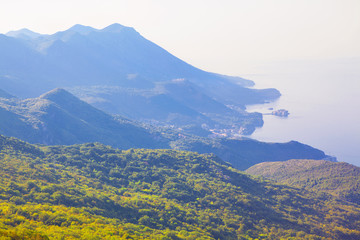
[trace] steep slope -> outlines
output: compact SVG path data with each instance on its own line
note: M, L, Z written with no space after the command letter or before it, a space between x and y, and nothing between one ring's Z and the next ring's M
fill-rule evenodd
M27 45L22 39L18 39L0 34L0 53L1 51L0 60L0 85L2 89L17 96L21 96L38 95L39 90L49 88L53 88L52 85L47 78L43 78L42 76L47 75L51 69L43 57L38 52Z
M293 186L299 187L318 192L324 192L332 194L338 198L358 204L360 204L360 168L350 164L341 162L317 161L313 160L291 160L284 162L267 162L258 164L247 169L246 172L254 175L258 175L275 180L279 182Z
M0 98L7 98L7 99L11 98L15 98L15 97L1 89L0 90Z
M330 198L321 200L304 191L254 179L232 168L214 156L168 150L135 150L122 151L98 144L87 144L70 146L38 147L14 139L0 136L0 210L0 236L17 238L38 239L122 239L126 238L143 239L246 239L359 239L360 208Z
M133 79L139 77L147 80L151 82L168 81L173 79L184 78L189 80L204 87L208 90L215 86L232 87L236 91L242 88L241 86L252 86L253 82L243 79L230 77L203 71L192 66L179 59L160 47L144 38L132 28L123 26L119 24L114 24L100 30L89 27L77 25L65 31L56 33L52 35L38 35L28 30L13 31L6 35L20 39L26 45L41 53L44 58L53 66L57 68L52 75L53 81L59 86L78 86L109 85L120 86L129 84L137 88L142 88L145 80L139 84L133 84ZM279 92L272 90L274 96L270 96L261 97L259 93L248 89L249 94L258 95L257 101L261 101L265 100L269 97L277 97ZM43 91L47 89L39 89L39 91ZM252 103L254 99L248 99ZM128 79L130 74L132 79Z
M265 161L282 161L297 158L323 159L327 156L321 151L297 142L282 143L277 144L260 142L248 139L237 140L217 139L196 136L182 133L172 129L157 128L147 125L141 126L134 122L119 116L114 117L85 103L63 89L55 89L37 98L24 100L13 98L8 99L0 98L0 134L16 137L29 142L51 145L62 144L66 145L78 143L98 142L122 149L137 148L171 148L181 150L195 151L201 153L213 153L232 164L239 169L243 170L255 164ZM199 118L199 122L204 121L211 122L207 117L184 107L184 112L188 111L188 118ZM158 102L158 107L168 107L169 100L164 96L151 99ZM177 121L185 121L184 117L180 119L177 115L170 115ZM167 110L171 113L171 109Z
M96 107L107 112L114 113L139 121L150 123L162 126L173 125L179 128L185 129L189 125L196 126L205 130L214 129L233 129L237 133L248 134L253 132L255 128L263 125L262 115L258 113L250 113L240 110L234 110L203 93L196 85L183 79L178 79L172 81L157 83L153 89L137 89L117 87L91 87L87 88L83 87L69 89L72 93Z
M137 120L155 120L160 125L175 125L181 127L190 124L198 126L206 124L224 128L232 126L246 134L253 132L256 127L262 126L261 115L251 114L241 111L237 112L229 108L228 105L236 106L236 109L245 109L245 104L260 103L276 99L281 95L276 89L250 89L245 87L255 85L251 81L236 77L231 77L208 72L198 69L179 59L160 47L146 39L132 28L114 24L100 30L85 26L77 25L65 31L49 35L36 34L26 29L11 32L0 36L0 50L6 54L0 54L0 84L3 89L20 97L35 97L54 88L60 87L66 89L82 99L107 112L127 116ZM184 95L184 84L166 84L176 79L185 79L191 89L196 91ZM164 93L158 91L158 87L165 83L167 87L166 98L167 105L162 107L156 99L164 97ZM197 111L197 117L192 113L188 111ZM219 114L219 109L227 115ZM172 108L171 114L166 110ZM244 125L244 119L249 123Z
M0 127L0 133L10 136L18 137L36 143L48 144L52 145L57 144L71 144L89 142L101 142L119 147L125 149L133 147L156 148L163 147L167 144L161 144L161 140L155 141L156 136L152 135L144 129L125 122L121 123L109 115L78 99L66 91L61 89L56 89L37 98L22 100L16 99L0 100L0 112L1 116Z
M59 67L59 71L68 76L61 81L66 81L73 85L83 85L78 83L83 80L86 85L121 85L121 81L126 81L127 74L136 74L147 78L151 81L166 81L179 78L208 79L213 79L219 81L226 78L226 76L217 75L200 70L186 63L172 55L160 47L144 38L132 28L123 26L119 24L114 24L100 30L89 27L77 25L65 31L56 33L52 35L42 35L35 38L28 38L28 41L34 49L46 55L48 60ZM244 85L252 85L253 82L239 78L237 82ZM23 29L18 32L13 32L7 36L17 37L23 35ZM83 76L80 80L77 76Z
M139 90L108 87L98 87L89 89L81 88L81 90L75 89L71 89L71 92L78 96L83 100L104 111L109 112L115 112L121 115L134 120L144 122L158 122L160 121L175 125L200 124L204 123L211 124L216 124L211 119L190 107L185 105L163 92L148 90ZM92 91L96 91L95 95Z
M236 140L234 139L199 139L201 138L191 139L181 138L170 143L171 146L175 149L182 150L195 151L201 153L213 153L232 164L236 169L244 170L254 165L262 162L285 161L291 159L299 159L310 158L318 160L324 159L329 157L322 151L296 141L292 141L285 143L267 143L245 138Z

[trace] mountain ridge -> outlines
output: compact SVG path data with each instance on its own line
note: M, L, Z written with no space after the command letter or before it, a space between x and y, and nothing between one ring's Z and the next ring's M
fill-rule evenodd
M214 153L224 160L229 162L238 169L245 169L257 163L265 161L282 161L294 158L307 158L322 159L326 157L324 152L298 142L280 143L276 144L259 142L254 140L246 139L233 140L229 139L200 137L182 132L170 128L159 128L149 125L140 124L123 117L110 115L90 105L63 89L57 88L36 98L30 99L10 99L0 98L0 134L19 138L28 142L52 145L61 145L77 144L89 142L98 142L122 149L137 148L169 148L181 150L195 151L201 153ZM158 99L162 104L164 99Z
M314 160L290 160L282 162L266 162L255 165L246 170L247 173L254 175L259 175L276 181L285 184L296 187L300 187L312 191L327 193L331 194L342 200L348 201L356 204L360 204L360 168L345 162L333 162L321 160L322 161Z
M154 142L154 137L144 129L125 123L121 123L117 121L111 116L101 111L82 101L63 89L56 89L33 99L12 99L0 101L0 107L3 125L1 124L0 133L24 139L33 142L52 145L57 144L70 144L100 141L112 145L117 144L125 148L135 147L158 148L164 146L159 142ZM5 122L6 119L12 119L12 121ZM23 135L22 132L27 133Z
M26 38L24 39L32 38L30 39L36 38L40 36L41 36L41 34L34 32L26 28L25 28L18 30L14 31L10 31L5 34L6 36L20 38Z
M125 115L122 108L125 104L132 105L125 111L129 111L128 116L135 116L134 120L141 121L147 121L157 117L156 121L163 126L175 125L180 128L190 124L200 127L203 123L209 124L205 121L201 122L195 118L194 122L180 112L173 113L180 119L184 117L184 121L173 122L174 116L167 114L167 108L158 109L160 114L144 117L139 115L143 111L141 104L147 103L146 109L157 108L158 102L149 100L139 92L135 95L131 94L133 90L145 90L155 95L161 95L157 91L158 85L167 84L176 79L184 79L191 84L198 93L217 105L222 104L229 114L225 117L221 114L205 116L225 130L233 125L239 130L244 129L243 134L249 134L262 125L261 115L256 115L245 112L245 105L275 100L281 95L277 89L251 89L246 87L253 86L254 82L238 77L232 77L209 72L196 68L173 55L166 50L145 38L133 28L123 26L119 24L114 24L102 29L95 29L88 26L75 25L69 29L49 35L41 35L37 37L21 38L21 34L24 30L10 33L12 37L4 35L0 36L0 49L3 53L0 57L0 82L2 89L22 98L36 97L43 93L59 87L66 89L84 100L91 99L91 104L112 114ZM202 104L196 97L194 92L193 101L180 100L185 107L191 109L195 108L200 113L206 115L209 108L201 108ZM180 85L174 86L172 93L166 94L176 104L180 103L174 99L181 95L182 90ZM132 102L122 98L121 94L128 95ZM242 109L238 114L234 109ZM230 110L229 105L237 107Z

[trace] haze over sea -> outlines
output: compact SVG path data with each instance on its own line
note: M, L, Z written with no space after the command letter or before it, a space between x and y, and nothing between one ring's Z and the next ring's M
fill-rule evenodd
M343 60L311 61L293 61L275 62L258 66L256 72L259 74L241 75L255 81L257 88L274 87L281 91L282 96L277 102L260 105L247 106L249 111L258 111L264 113L272 112L269 108L279 109L284 108L290 111L289 118L282 118L271 115L264 115L264 126L256 130L251 137L259 140L273 142L283 142L291 140L296 140L321 149L329 155L336 156L338 161L348 162L360 167L360 59L341 59Z

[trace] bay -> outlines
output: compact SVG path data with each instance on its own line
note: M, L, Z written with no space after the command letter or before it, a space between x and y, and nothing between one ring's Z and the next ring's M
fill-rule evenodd
M264 115L264 126L256 130L250 137L258 140L270 142L286 142L292 140L296 140L320 149L333 156L337 157L337 160L347 162L360 166L360 59L340 59L342 60L293 61L273 62L257 66L255 74L244 75L256 83L256 88L275 87L281 91L282 96L278 101L260 105L253 105L247 106L248 111L253 112L270 113L272 108L289 110L290 114L287 118L283 118L271 115Z

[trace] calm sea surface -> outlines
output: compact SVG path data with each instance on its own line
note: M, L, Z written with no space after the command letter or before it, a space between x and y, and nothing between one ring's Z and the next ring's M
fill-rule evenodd
M257 111L263 113L271 112L269 108L289 110L290 114L288 119L270 115L264 115L264 126L256 130L250 137L263 141L274 142L284 142L292 140L296 140L320 149L342 161L347 162L360 166L360 59L350 59L350 60L306 62L288 62L276 63L260 66L255 74L244 76L256 82L255 88L274 87L281 91L282 97L276 102L263 105L254 105L248 106L248 111Z

